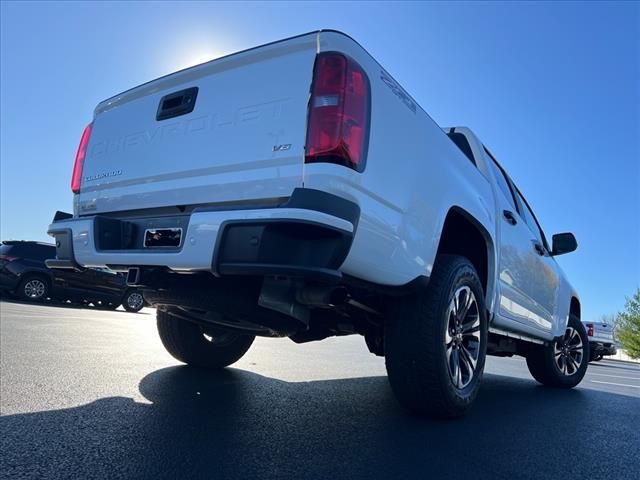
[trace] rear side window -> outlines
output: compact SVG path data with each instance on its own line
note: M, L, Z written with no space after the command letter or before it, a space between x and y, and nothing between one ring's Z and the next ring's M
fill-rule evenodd
M2 255L8 255L23 258L43 261L47 259L55 258L55 247L53 246L30 243L23 243L19 244L8 244L10 245L3 244L0 251Z
M464 134L452 131L447 134L447 135L474 165L476 165L475 159L473 155L471 147L465 135Z
M515 198L504 173L500 167L497 164L492 157L489 164L493 172L497 182L500 189L511 206L513 207L514 211L518 210L516 206Z

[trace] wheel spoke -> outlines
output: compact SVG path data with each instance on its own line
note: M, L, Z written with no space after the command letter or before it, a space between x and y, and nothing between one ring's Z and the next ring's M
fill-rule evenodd
M564 374L566 367L566 360L564 356L565 355L561 355L558 360L558 366L561 372Z
M574 345L570 346L569 349L570 352L581 352L583 348L583 345L581 341L579 342L581 343Z
M452 354L452 375L454 383L459 388L461 379L460 366L460 358L459 353L457 349L453 349Z
M473 301L473 296L470 291L466 286L461 292L461 297L464 292L464 296L461 309L458 313L458 318L462 321L464 320L471 305Z
M580 337L578 332L576 329L572 329L572 331L570 341L572 341L575 339L577 339L577 341L580 341Z
M571 374L575 373L578 369L579 366L575 359L571 356L569 355L567 358L568 362L568 366L569 364L571 366L573 371L572 372Z
M462 353L461 357L463 358L470 368L469 373L470 371L470 375L472 375L476 368L477 364L477 359L474 359L470 352L468 350L465 346L461 346L461 353Z
M467 384L473 376L474 370L466 357L463 353L462 348L460 351L460 375L461 383L460 387L461 387ZM463 373L467 374L466 375L466 383L464 379ZM464 372L462 371L464 366Z
M462 330L463 333L470 332L479 331L480 327L480 322L479 315L475 314L469 316L469 321L465 322L463 322L461 326Z
M459 300L459 295L456 293L453 298L453 305L452 312L455 318L458 318L458 314L460 309Z
M445 352L446 356L446 361L448 365L451 365L451 360L453 349L453 340L448 344L447 344Z
M464 333L463 336L463 341L465 341L468 343L472 341L475 342L479 343L480 341L480 331L478 330L470 333Z

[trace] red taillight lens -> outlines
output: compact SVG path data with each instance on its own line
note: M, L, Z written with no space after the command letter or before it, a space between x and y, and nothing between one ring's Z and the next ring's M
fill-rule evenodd
M92 129L92 122L85 127L83 132L77 152L74 164L71 183L71 188L74 193L79 193L83 169L84 162Z
M354 169L360 172L364 170L369 131L370 90L368 78L362 68L351 58L335 52L320 53L316 59L310 107L306 147L306 163L321 162L337 163Z
M9 262L11 262L19 259L19 257L12 256L8 255L0 255L0 261Z
M586 325L587 329L587 335L590 336L594 336L594 328L593 324L588 324Z

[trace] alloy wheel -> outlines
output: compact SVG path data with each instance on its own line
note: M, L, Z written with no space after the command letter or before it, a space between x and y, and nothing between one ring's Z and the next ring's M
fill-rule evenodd
M468 286L457 289L447 310L447 327L445 335L446 360L451 381L456 388L461 390L468 386L474 378L476 371L481 349L480 318L477 301L474 294Z
M563 375L570 376L577 373L582 363L584 355L584 349L582 340L578 331L574 328L570 326L566 329L565 335L554 343L554 359L558 368Z
M144 300L142 295L138 292L134 292L129 295L127 299L127 305L132 309L136 310L140 309L143 305Z
M24 288L24 293L26 297L33 299L38 299L43 297L45 293L46 289L46 285L42 280L36 279L32 279L25 283Z

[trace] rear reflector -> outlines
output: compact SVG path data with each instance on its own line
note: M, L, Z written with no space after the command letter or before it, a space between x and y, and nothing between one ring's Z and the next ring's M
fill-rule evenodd
M71 183L71 188L74 193L79 193L83 170L84 162L92 129L92 122L85 127L83 132L77 152L74 164Z
M594 328L593 324L588 324L586 325L587 329L587 335L590 336L594 336Z
M370 100L370 90L369 81L363 69L352 59L342 54L334 52L318 54L315 65L310 104L305 163L324 162L340 164L360 172L364 171L369 132Z

